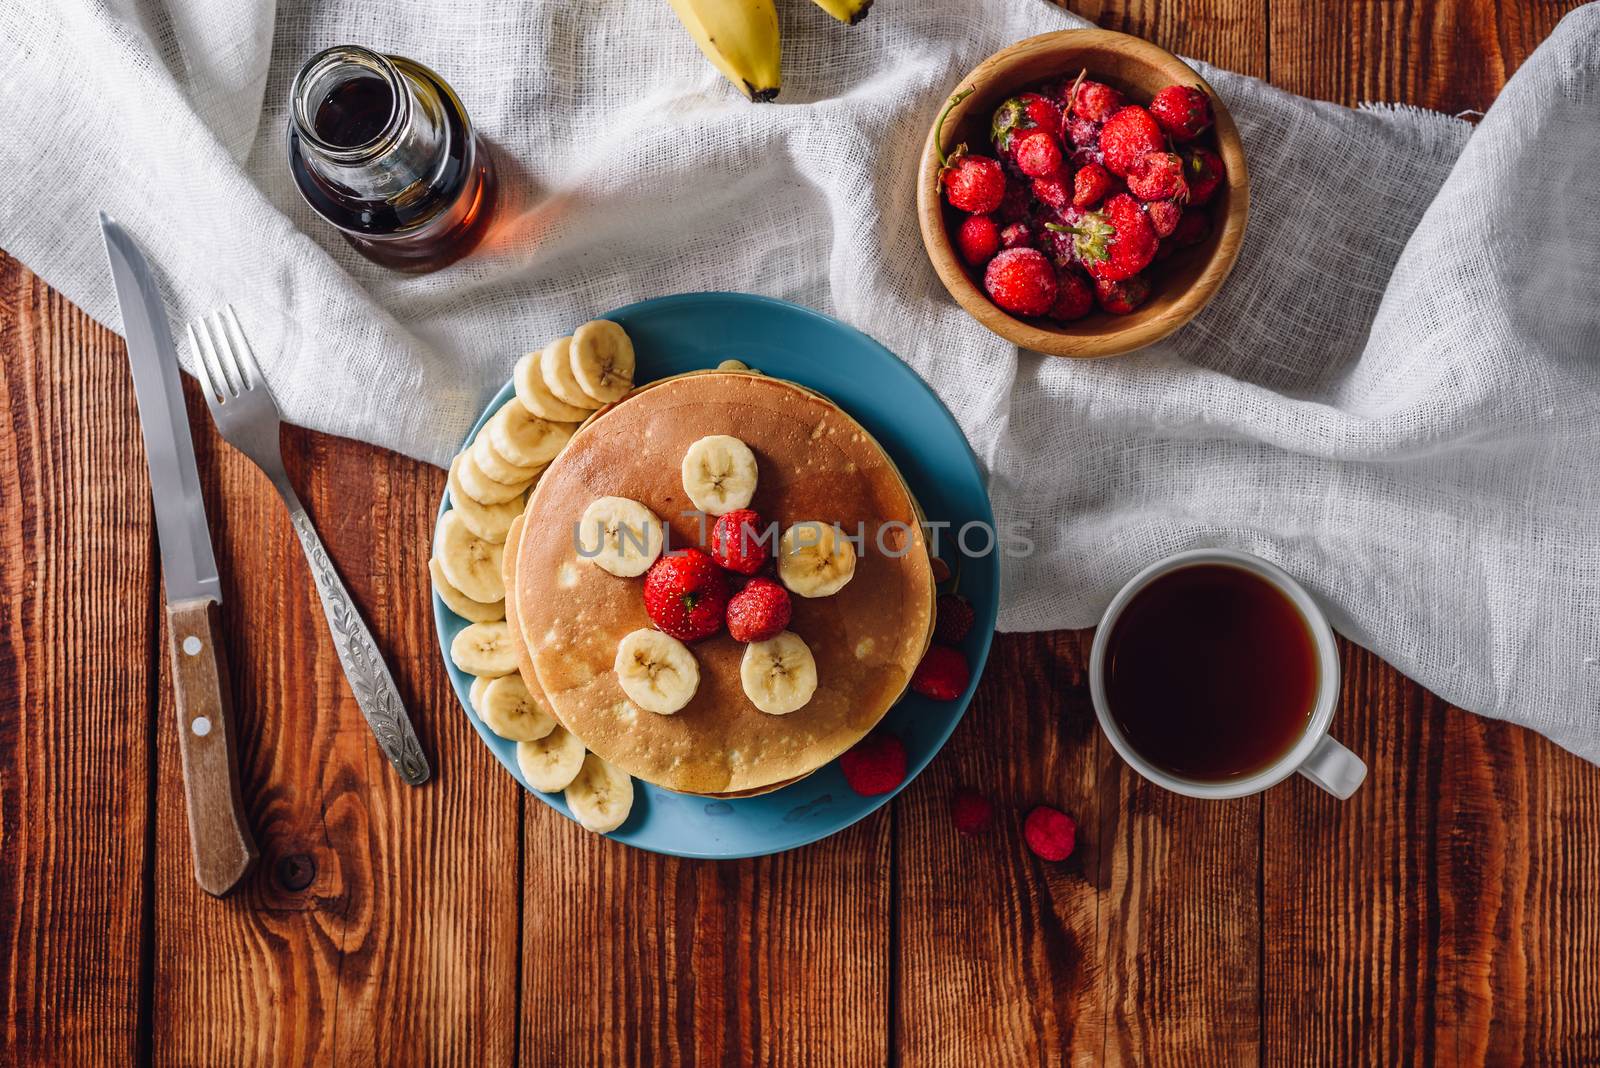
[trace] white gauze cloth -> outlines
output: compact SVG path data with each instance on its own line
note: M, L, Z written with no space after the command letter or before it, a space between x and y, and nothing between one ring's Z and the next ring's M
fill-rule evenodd
M120 325L94 214L104 209L128 226L161 269L175 323L233 302L288 419L444 464L518 355L611 308L674 291L745 289L828 310L879 339L933 384L985 462L998 521L1027 524L1036 552L1004 561L1004 630L1088 627L1124 580L1155 558L1195 546L1232 545L1277 561L1327 604L1338 628L1456 705L1531 726L1589 760L1600 760L1600 4L1573 12L1518 72L1478 126L1414 109L1349 109L1294 97L1247 77L1201 68L1238 119L1252 173L1252 217L1237 268L1210 307L1169 340L1129 357L1084 363L1020 352L973 322L943 291L923 253L912 208L917 160L929 123L958 78L1004 44L1083 22L1039 0L879 0L864 23L847 29L804 0L781 0L785 84L777 104L750 106L706 64L662 0L60 0L0 5L0 245L104 324ZM505 215L489 247L432 276L408 277L366 263L298 198L285 163L286 98L293 73L315 50L352 42L416 58L444 75L497 150Z

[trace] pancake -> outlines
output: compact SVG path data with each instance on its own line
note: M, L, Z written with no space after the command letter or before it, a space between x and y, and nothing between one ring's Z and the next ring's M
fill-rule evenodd
M554 715L592 751L632 775L675 791L708 795L757 792L808 774L865 736L903 692L932 632L934 585L916 506L892 462L867 432L827 399L796 385L751 373L702 373L653 383L598 414L582 427L544 474L528 506L510 594L535 675ZM691 443L713 433L737 436L755 452L761 474L751 506L768 522L822 521L864 534L853 579L833 597L794 599L790 629L806 641L817 663L819 687L807 706L785 716L763 714L746 698L738 675L744 646L722 632L690 646L702 672L699 688L689 704L670 717L643 711L626 699L612 669L618 642L628 631L651 626L643 604L641 579L617 578L577 556L573 526L591 501L610 494L642 501L667 524L671 546L702 545L701 523L681 486L679 463Z

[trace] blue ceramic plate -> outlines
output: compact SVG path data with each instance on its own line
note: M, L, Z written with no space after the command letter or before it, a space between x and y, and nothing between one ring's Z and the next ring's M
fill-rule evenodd
M915 372L870 337L819 312L771 298L731 293L701 293L666 297L633 304L605 316L624 326L636 346L638 382L714 367L732 357L775 377L793 381L825 394L866 427L892 456L931 522L947 521L951 527L940 531L939 554L960 570L960 590L973 602L977 622L964 645L975 685L989 652L999 598L998 556L961 557L952 532L973 521L993 526L992 511L978 463L955 420ZM609 837L646 850L695 858L738 858L774 853L809 844L850 826L886 803L891 795L860 797L847 786L835 762L790 787L756 798L717 800L673 793L636 780L635 804L627 822ZM909 693L886 715L882 727L901 737L909 753L909 780L922 770L943 745L970 703L973 685L957 701L940 703ZM513 742L495 736L471 710L468 695L471 678L452 664L447 649L464 622L434 596L434 614L446 666L465 714L498 761L521 783ZM495 397L471 433L515 393L509 382ZM564 815L568 812L561 794L534 794ZM985 539L973 532L968 544L981 552Z

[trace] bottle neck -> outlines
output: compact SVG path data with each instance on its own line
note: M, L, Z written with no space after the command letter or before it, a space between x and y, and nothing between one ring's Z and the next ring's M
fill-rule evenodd
M448 150L448 135L440 102L429 87L410 78L390 57L356 46L336 46L311 57L297 75L291 89L291 131L304 164L336 198L355 204L381 202L395 205L428 189Z

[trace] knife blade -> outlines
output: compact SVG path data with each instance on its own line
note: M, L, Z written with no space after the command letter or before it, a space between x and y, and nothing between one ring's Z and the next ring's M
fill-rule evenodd
M221 604L220 584L204 508L186 409L180 384L178 360L165 309L153 272L129 233L102 211L100 221L110 268L121 313L147 459L168 602L207 600Z

